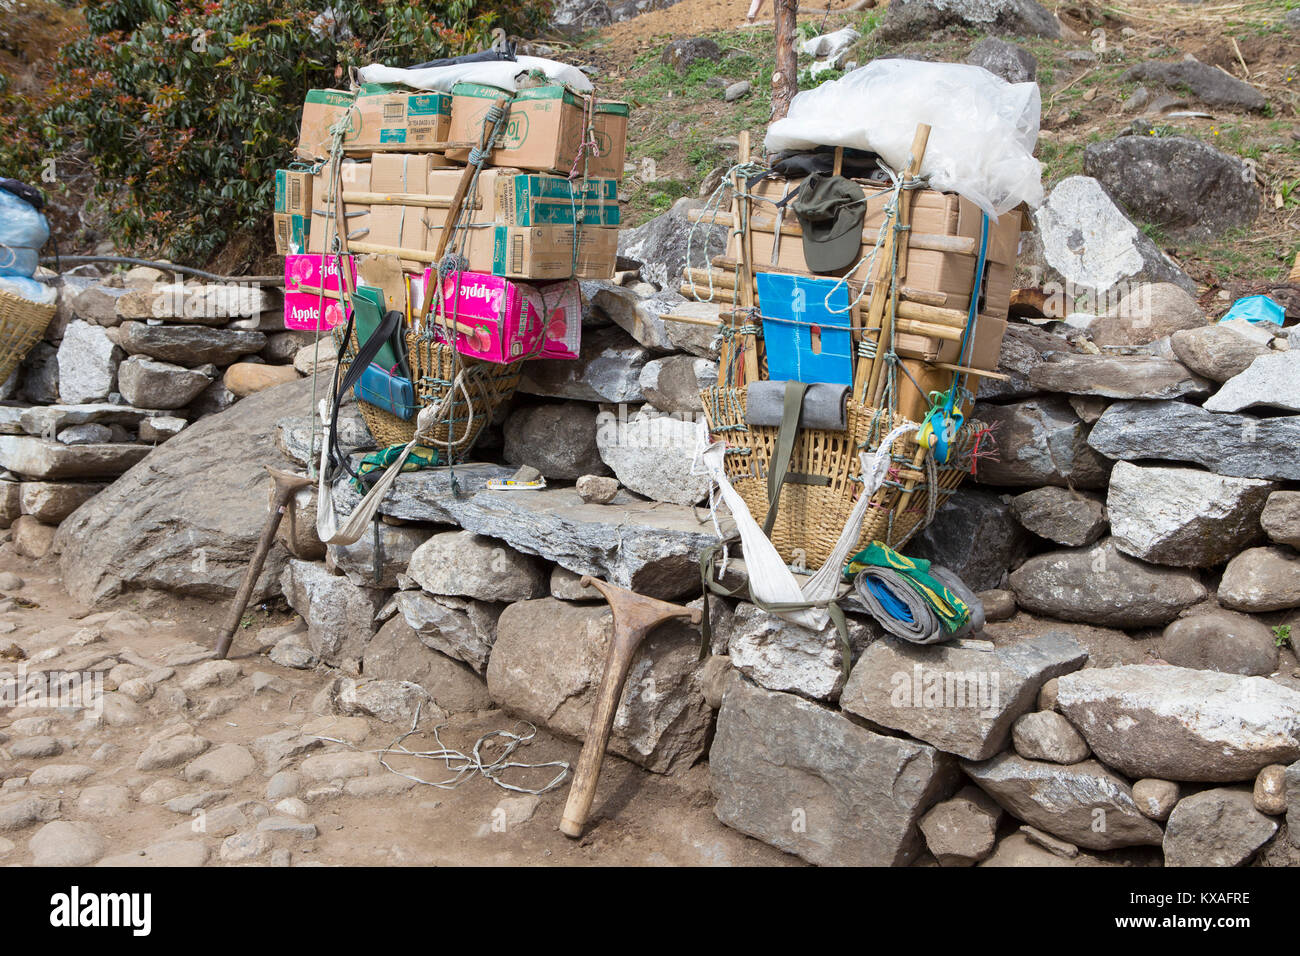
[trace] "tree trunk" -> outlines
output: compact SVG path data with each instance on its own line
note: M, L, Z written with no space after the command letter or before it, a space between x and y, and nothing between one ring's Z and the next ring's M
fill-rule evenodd
M793 97L798 90L798 68L795 41L797 33L797 0L773 0L774 4L776 43L776 60L773 81L771 121L786 117Z

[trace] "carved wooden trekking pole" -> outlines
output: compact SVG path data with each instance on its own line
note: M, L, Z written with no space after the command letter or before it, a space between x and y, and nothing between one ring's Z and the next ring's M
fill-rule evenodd
M581 835L591 807L603 758L630 665L644 638L658 625L673 618L688 618L693 624L700 621L702 611L643 596L589 576L582 576L581 586L594 586L603 594L611 609L613 617L613 632L595 705L560 826L565 835L576 838Z
M283 516L297 491L315 484L310 478L265 466L274 483L274 494L269 515L254 553L232 604L226 621L216 646L216 659L225 659L261 572Z

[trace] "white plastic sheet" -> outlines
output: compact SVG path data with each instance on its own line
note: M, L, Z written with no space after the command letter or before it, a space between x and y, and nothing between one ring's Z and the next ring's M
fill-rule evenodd
M770 152L830 145L875 151L896 172L905 167L917 124L933 127L921 171L935 189L959 193L995 217L1025 202L1035 207L1042 202L1041 166L1032 155L1038 135L1041 106L1037 83L1011 84L978 66L883 58L794 97L788 116L769 125L764 147Z
M457 82L472 82L498 87L512 92L517 90L517 78L535 69L540 70L550 79L563 83L578 93L588 93L594 88L582 70L550 59L520 55L515 61L504 60L477 62L448 66L412 70L373 64L363 67L358 74L364 83L401 84L419 90L449 92Z

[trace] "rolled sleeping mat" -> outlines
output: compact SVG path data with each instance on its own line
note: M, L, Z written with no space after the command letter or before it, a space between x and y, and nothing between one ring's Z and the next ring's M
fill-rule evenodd
M798 426L804 428L843 431L847 429L847 403L850 386L822 383L812 383L805 390ZM779 428L782 422L786 389L786 381L757 381L747 385L746 424Z

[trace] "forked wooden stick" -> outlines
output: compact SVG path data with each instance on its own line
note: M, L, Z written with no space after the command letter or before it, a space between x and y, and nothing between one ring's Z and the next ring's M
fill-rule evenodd
M581 586L593 586L603 594L611 609L613 617L613 632L595 705L560 826L565 835L575 838L582 834L593 800L601 766L630 665L644 638L658 625L674 618L688 618L693 624L701 620L701 611L640 595L628 590L588 576L582 576Z

